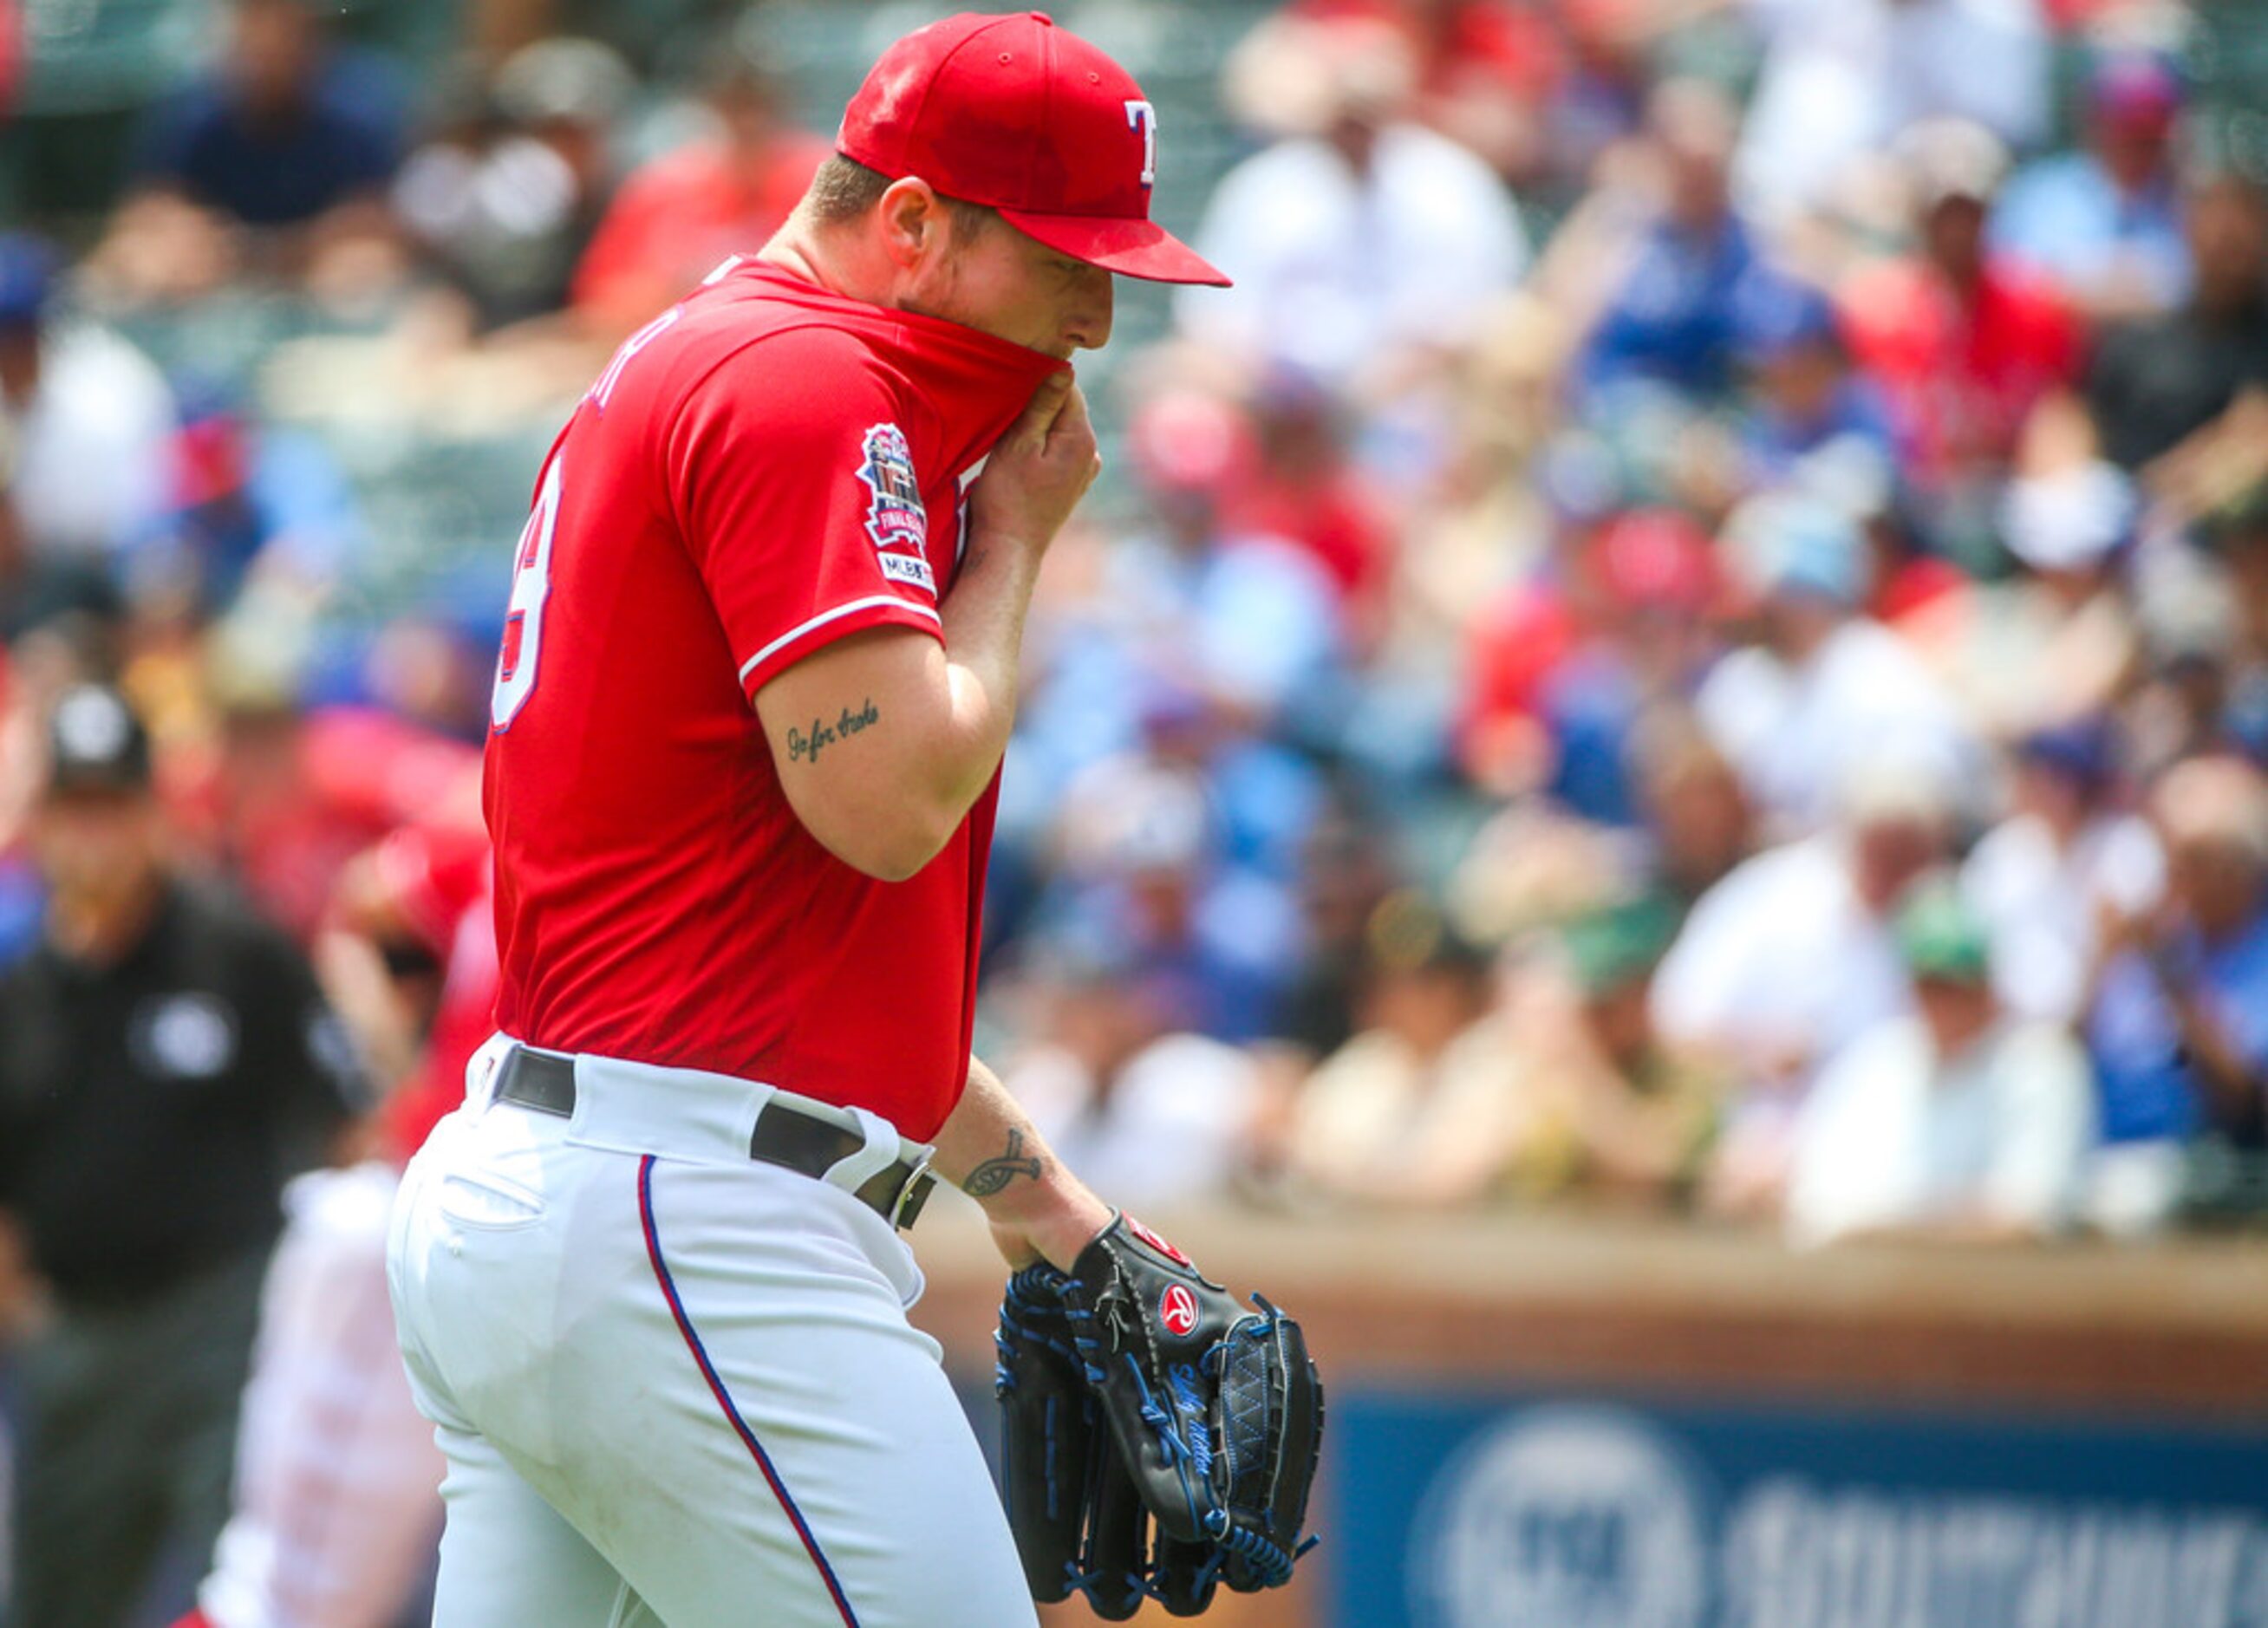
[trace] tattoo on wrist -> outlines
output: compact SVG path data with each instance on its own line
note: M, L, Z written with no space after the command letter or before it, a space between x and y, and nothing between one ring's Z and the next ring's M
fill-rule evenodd
M964 1191L979 1199L996 1196L1020 1175L1036 1181L1044 1174L1045 1160L1037 1155L1023 1155L1024 1138L1020 1130L1010 1129L1005 1153L977 1166L961 1183Z
M790 761L815 761L827 746L835 744L880 723L879 710L870 696L855 712L846 705L836 719L828 721L814 715L808 733L792 725L786 737Z

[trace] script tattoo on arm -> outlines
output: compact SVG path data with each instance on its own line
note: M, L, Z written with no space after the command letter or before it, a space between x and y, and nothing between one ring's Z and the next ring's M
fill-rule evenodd
M997 1195L1020 1175L1037 1180L1042 1176L1046 1163L1041 1157L1023 1155L1024 1138L1020 1129L1009 1129L1005 1153L977 1166L962 1182L963 1190L979 1199Z
M880 723L880 711L870 696L856 711L845 705L836 718L830 720L814 716L808 732L792 725L787 731L787 742L791 762L815 762L823 749Z

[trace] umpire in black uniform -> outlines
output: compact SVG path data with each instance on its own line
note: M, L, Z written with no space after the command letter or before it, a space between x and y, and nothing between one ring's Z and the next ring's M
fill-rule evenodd
M355 1074L344 1041L297 947L231 898L173 875L144 727L115 692L88 686L66 692L51 716L49 778L30 825L32 855L48 891L42 943L0 978L0 1224L12 1227L53 1304L19 1354L22 1403L13 1628L122 1628L149 1585L155 1561L171 1543L207 1555L226 1514L239 1395L247 1376L264 1262L281 1225L279 1190L289 1174L317 1160L355 1107Z

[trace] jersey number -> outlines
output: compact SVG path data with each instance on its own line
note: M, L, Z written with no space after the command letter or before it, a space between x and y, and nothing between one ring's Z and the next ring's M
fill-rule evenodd
M560 504L562 457L556 453L546 468L534 506L519 541L491 699L491 726L497 732L507 729L534 689L541 645L544 608L549 594L552 553Z
M560 501L562 454L555 452L548 465L516 554L513 579L491 697L491 728L504 731L528 699L535 685L542 637L542 618L550 591L552 552ZM674 306L636 332L623 343L586 396L603 415L629 362L679 320L682 308ZM717 282L738 263L737 256L713 271L707 282Z

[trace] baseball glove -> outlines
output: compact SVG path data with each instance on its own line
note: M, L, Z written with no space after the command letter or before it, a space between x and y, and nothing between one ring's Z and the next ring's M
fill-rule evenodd
M999 1316L997 1388L1003 1411L1004 1497L1035 1600L1049 1603L1079 1588L1106 1620L1124 1620L1149 1596L1182 1617L1204 1610L1219 1583L1245 1593L1283 1584L1313 1539L1301 1535L1322 1429L1322 1389L1298 1324L1256 1295L1252 1313L1141 1224L1122 1215L1089 1244L1069 1274L1040 1264L1012 1277Z

